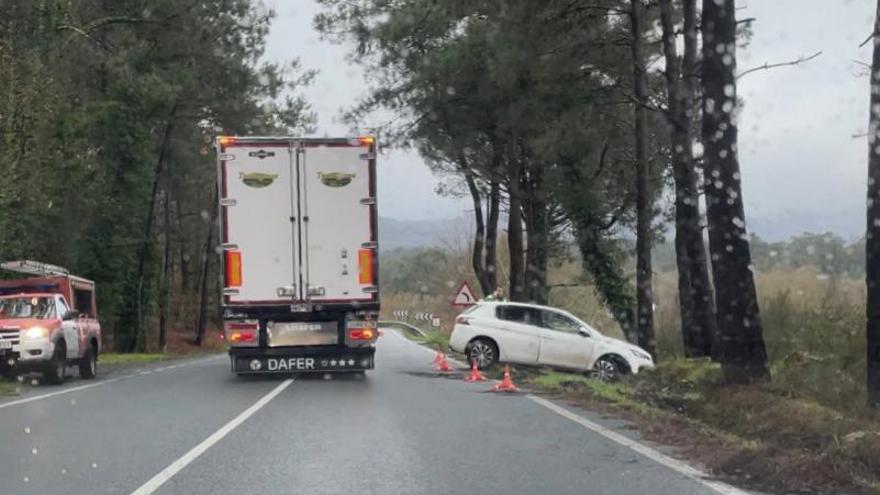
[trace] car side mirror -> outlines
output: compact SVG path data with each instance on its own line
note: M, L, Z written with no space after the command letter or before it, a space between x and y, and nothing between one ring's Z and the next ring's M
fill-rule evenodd
M63 322L64 321L68 321L76 319L79 315L79 312L71 309L71 310L66 311L62 317Z
M581 327L578 329L578 333L583 337L589 338L591 335L589 331L585 327Z

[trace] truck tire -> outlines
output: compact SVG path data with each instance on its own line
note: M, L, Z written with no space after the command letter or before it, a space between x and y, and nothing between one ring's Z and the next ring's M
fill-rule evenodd
M79 363L79 376L84 379L93 379L96 377L97 361L97 354L93 345L89 345L85 355Z
M65 378L66 366L66 349L63 340L56 344L51 360L46 365L46 369L44 373L45 380L50 384L57 385L63 383Z

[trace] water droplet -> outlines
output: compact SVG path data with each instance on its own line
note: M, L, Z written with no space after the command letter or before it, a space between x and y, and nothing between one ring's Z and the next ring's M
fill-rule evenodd
M31 429L29 427L25 427L24 430L24 431L26 434L30 434L31 433Z
M31 451L31 452L33 456L37 456L38 454L38 448L34 447L33 447Z
M23 479L24 484L25 483L29 483L29 477L25 476Z
M735 93L735 86L731 84L726 84L724 87L724 92L725 96L729 97L733 97Z
M66 468L63 468L60 470L61 474L66 474L67 472Z
M70 403L72 406L76 406L77 404L76 400L71 398Z
M92 468L95 469L98 467L97 463L93 462L91 465Z

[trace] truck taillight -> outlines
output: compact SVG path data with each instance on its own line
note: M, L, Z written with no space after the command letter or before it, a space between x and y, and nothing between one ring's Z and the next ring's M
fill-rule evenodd
M225 261L226 287L241 287L242 283L242 259L240 251L225 251Z
M259 322L255 321L228 321L224 323L226 339L231 344L252 343L256 342L258 338Z
M373 259L373 250L369 249L360 249L358 253L359 273L359 283L362 284L370 285L374 284Z
M355 329L349 331L349 336L351 340L371 340L376 336L376 332L372 329L368 328L362 329Z
M224 146L228 146L234 144L235 142L235 138L230 136L220 136L218 140L220 145Z

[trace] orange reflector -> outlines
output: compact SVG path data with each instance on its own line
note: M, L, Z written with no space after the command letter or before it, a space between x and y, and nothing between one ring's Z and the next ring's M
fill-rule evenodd
M375 137L373 136L361 136L357 139L361 145L372 145L375 141Z
M230 136L221 136L218 141L220 145L224 146L228 146L234 143L235 142L235 138Z
M226 287L240 287L242 284L242 266L241 251L225 251L225 261Z
M360 249L358 253L359 269L359 283L362 284L372 285L374 283L373 268L373 251L369 249Z

